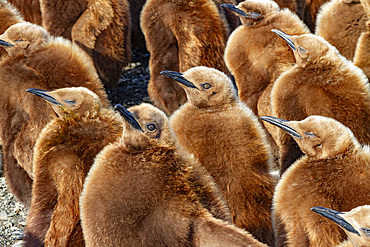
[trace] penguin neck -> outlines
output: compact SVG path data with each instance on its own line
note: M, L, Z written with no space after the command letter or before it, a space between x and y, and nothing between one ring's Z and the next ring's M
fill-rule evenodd
M198 106L191 104L192 107L199 111L206 112L220 112L225 111L233 107L238 102L235 100L231 100L228 102L224 102L220 104L210 105L202 105Z

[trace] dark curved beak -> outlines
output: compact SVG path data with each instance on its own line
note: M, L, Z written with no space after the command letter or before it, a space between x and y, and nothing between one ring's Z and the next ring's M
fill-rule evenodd
M26 91L42 98L47 101L55 105L62 106L64 106L61 103L47 93L51 91L48 91L40 89L38 89L30 88L26 90Z
M0 46L8 47L15 46L5 41L0 39Z
M227 8L232 11L241 16L252 19L257 19L255 20L261 19L261 14L254 12L250 12L246 13L242 10L236 7L235 5L231 4L221 4L222 7Z
M350 224L344 219L339 215L344 213L340 212L330 209L322 207L314 207L310 209L312 210L311 211L315 212L333 221L337 224L344 228L344 229L348 231L356 234L360 236L359 232Z
M193 83L189 81L185 78L184 78L182 73L171 71L161 71L160 74L168 77L188 87L197 89L199 90Z
M125 120L128 123L134 128L143 132L145 132L144 131L138 122L135 118L131 113L131 112L126 109L125 107L120 104L116 104L115 107L121 115Z
M263 116L259 118L274 125L282 129L292 136L298 138L303 139L299 133L291 127L285 123L288 123L289 121L282 119L274 117L268 116Z
M288 37L291 37L291 35L286 34L286 33L276 29L272 29L271 31L275 33L279 36L286 41L291 48L292 49L295 51L297 51L297 49L294 44L292 40Z

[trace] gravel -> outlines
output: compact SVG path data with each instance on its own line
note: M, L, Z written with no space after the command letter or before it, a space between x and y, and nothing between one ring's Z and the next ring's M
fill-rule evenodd
M111 101L113 106L118 103L128 107L139 104L142 102L150 102L147 91L147 84L149 80L149 70L148 65L149 55L147 51L143 50L134 50L132 61L124 70L117 86L111 89L107 89L108 97ZM0 153L0 246L10 246L17 247L22 246L23 232L26 222L27 211L14 197L8 190L5 182L5 178L2 177L1 152Z
M26 224L27 210L21 205L7 189L4 177L0 177L0 246L16 246L20 244L23 237L23 230Z

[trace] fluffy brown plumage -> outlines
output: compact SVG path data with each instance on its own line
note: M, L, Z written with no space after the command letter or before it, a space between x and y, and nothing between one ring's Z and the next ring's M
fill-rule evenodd
M366 29L367 30L362 32L357 42L355 53L353 60L354 64L363 70L369 79L370 77L370 2L366 0L362 0L361 3L367 15Z
M291 46L294 51L296 59L296 65L290 69L281 74L274 84L271 95L273 116L289 120L302 120L311 115L320 115L330 117L339 121L352 130L356 138L362 143L370 143L370 93L369 83L364 73L352 63L339 54L336 48L331 45L320 36L309 34L298 36L292 36L276 31L282 37L288 42L287 46ZM278 135L274 137L281 150L281 158L282 172L299 157L299 149L295 141L284 132L279 130Z
M0 63L0 82L2 90L0 101L1 114L0 119L0 138L3 142L4 162L4 175L10 190L21 202L28 206L30 202L32 178L32 166L33 148L37 137L42 129L55 115L49 108L45 107L46 103L35 98L25 92L27 88L36 88L51 90L63 87L83 86L88 88L98 95L105 107L109 105L106 94L100 81L90 58L76 45L62 38L52 38L42 27L29 23L21 23L11 26L0 38L8 45L13 45L5 48L10 56Z
M336 47L340 53L351 61L354 57L357 41L362 32L366 31L366 23L367 17L362 6L361 5L359 0L331 0L321 7L317 20L315 33L328 41L332 45Z
M16 8L10 4L5 0L0 0L0 34L4 33L9 27L17 23L23 22L23 17L21 16ZM0 46L0 63L4 56L8 54L2 46Z
M235 78L240 99L257 114L257 104L260 97L271 82L272 84L282 72L293 65L295 61L293 53L286 45L284 41L271 32L271 29L277 28L289 33L299 34L309 33L307 26L293 13L287 9L280 10L278 6L275 2L268 0L261 1L253 0L248 0L241 3L237 6L231 6L230 9L243 12L238 14L242 23L232 34L229 39L225 51L225 60L228 68Z
M38 25L42 25L42 19L40 5L40 1L38 0L6 0L10 3L17 8L23 17L24 17L25 21L33 23Z
M61 36L71 40L77 44L87 52L93 60L97 71L101 80L106 87L112 87L117 84L123 68L131 60L131 42L130 38L131 32L131 25L129 5L126 0L40 0L43 25L45 29L55 36Z
M33 89L28 89L29 92L41 97L50 103L58 117L48 123L40 134L35 145L35 150L33 167L34 179L32 191L32 201L27 220L24 242L26 246L74 246L84 246L82 231L80 224L79 203L79 198L85 178L97 154L107 145L115 141L122 134L123 126L121 117L110 108L103 108L99 97L91 91L83 87L58 89L50 92Z
M194 169L198 164L187 154L180 152L175 148L173 139L169 129L168 120L165 114L148 103L132 107L129 112L122 106L117 107L125 119L125 129L121 139L117 142L108 146L97 156L96 161L90 171L86 180L81 198L81 213L82 225L87 246L231 246L264 246L243 231L238 229L224 221L214 218L204 206L209 199L198 193L200 189L199 184L200 180Z
M239 97L245 103L258 115L271 115L272 113L270 96L272 87L274 82L282 72L294 65L295 60L293 53L280 38L270 31L271 29L280 28L289 33L302 34L309 33L307 26L299 19L297 15L286 9L281 10L275 2L267 0L263 1L252 0L248 0L241 3L237 6L230 6L240 18L243 24L234 31L228 40L225 52L225 60L230 72L234 75L238 90ZM275 142L271 136L267 134L268 139L273 152L275 162L279 167L279 159L278 148ZM277 130L265 124L266 129L270 132Z
M190 69L183 74L168 71L162 73L173 78L182 84L187 93L188 102L171 116L171 127L176 136L179 146L193 154L214 178L229 205L235 225L248 231L259 240L273 246L272 226L270 216L271 203L274 187L273 180L269 173L269 168L272 164L270 150L266 140L265 133L253 112L238 99L234 88L229 78L223 73L214 69L200 66Z
M211 0L148 0L143 9L141 16L141 26L146 40L147 48L150 53L150 59L149 63L150 71L150 80L148 86L148 93L153 103L168 114L172 114L177 109L186 102L186 95L183 89L171 80L160 74L162 70L185 71L192 67L201 65L215 68L227 73L227 69L223 59L224 51L228 33L227 24L220 14L215 3Z
M336 247L363 247L370 246L370 205L363 205L355 208L348 212L339 212L334 210L321 207L317 207L311 208L311 210L333 221L342 227L346 233L349 239Z
M298 0L276 0L275 2L278 4L280 8L287 8L298 15L300 19L304 21L304 23L308 26L311 31L312 33L313 31L314 33L317 16L320 8L324 3L328 1L329 0L304 0L306 1ZM238 0L235 2L239 3L244 1L243 0Z
M277 246L310 246L331 247L342 242L346 237L344 232L333 222L325 219L309 210L315 206L321 206L340 211L348 211L358 206L369 204L370 184L370 147L361 145L354 136L350 129L334 119L320 116L311 116L301 121L289 121L268 117L263 119L278 126L292 135L302 150L306 155L294 163L282 176L276 187L273 205L273 220L276 233Z

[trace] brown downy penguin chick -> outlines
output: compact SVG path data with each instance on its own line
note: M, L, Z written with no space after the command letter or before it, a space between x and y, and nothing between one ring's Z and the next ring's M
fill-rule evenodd
M348 212L339 212L331 209L320 207L315 207L311 208L311 210L333 221L343 228L347 235L349 240L345 242L338 246L339 247L351 246L354 247L363 247L370 246L370 205L363 205L355 208Z
M150 69L150 80L148 86L148 92L153 104L165 112L170 115L182 105L187 100L185 91L170 79L160 74L161 71L168 70L184 72L192 67L201 65L215 68L224 72L228 73L223 57L228 34L227 23L222 17L214 1L210 0L148 0L143 9L141 16L141 26L146 40L147 48L150 53L149 67Z
M362 0L361 3L367 15L366 30L367 31L363 31L359 38L357 42L355 53L353 60L354 64L363 70L369 79L370 77L370 2L367 0Z
M25 21L33 23L38 25L42 25L42 18L40 6L40 0L6 0L10 3L17 8L25 20Z
M256 115L272 115L270 95L273 84L280 74L289 68L294 65L295 59L292 51L286 46L285 42L271 32L271 29L279 27L287 32L291 32L298 35L310 32L307 27L296 15L286 8L281 10L275 2L267 0L262 1L252 0L248 0L241 3L237 6L229 5L222 5L232 10L241 18L242 25L233 32L228 41L225 51L225 60L230 72L234 75L238 90L239 97L253 110ZM271 136L267 134L268 140L272 149L276 166L279 166L279 148ZM266 124L265 127L270 133L277 130Z
M321 37L313 34L307 34L299 36L291 36L278 30L272 30L277 34L284 39L293 50L296 60L296 65L290 69L281 74L274 84L271 95L273 115L277 117L289 120L302 120L311 115L320 115L330 117L339 121L352 130L359 142L363 144L370 144L370 90L368 80L363 71L339 54L337 49ZM278 136L274 137L277 143L280 147L281 161L281 173L300 156L299 148L293 139L283 131L279 130Z
M117 84L123 68L131 59L131 24L129 4L127 0L49 0L40 0L42 15L43 26L51 35L64 37L71 40L81 47L93 59L96 69L103 84L108 88L115 86Z
M198 165L190 155L177 150L169 129L168 120L164 113L150 104L142 104L132 107L129 111L121 105L116 106L125 120L125 129L122 136L117 142L106 147L97 157L86 179L81 198L81 217L86 246L267 246L253 239L251 235L222 220L214 218L203 204L208 198L199 198L198 190L193 181L198 179L193 169Z
M224 7L232 10L240 17L242 24L231 35L227 43L225 51L225 58L226 64L233 75L235 79L240 99L257 114L257 104L261 95L265 91L269 84L274 82L281 73L294 64L295 60L292 52L281 39L271 32L271 29L278 28L286 32L299 35L309 33L309 29L298 17L298 16L287 9L280 9L274 1L268 0L261 1L255 0L247 0L236 6L224 4Z
M322 6L318 14L315 33L316 34L322 37L338 49L339 53L347 58L347 59L352 60L354 56L357 42L362 32L366 31L366 24L367 16L359 0L331 0Z
M91 91L83 87L61 88L50 92L38 89L28 89L27 91L45 99L51 106L58 117L48 123L40 134L35 145L34 161L33 165L34 181L32 191L32 201L27 220L24 240L26 246L74 246L84 246L82 231L80 224L79 203L79 198L85 178L97 154L107 145L114 142L122 134L123 126L121 117L112 108L103 108L99 97Z
M21 16L16 8L10 4L5 0L0 0L0 34L4 33L9 27L17 23L23 22L24 21L22 16ZM7 55L8 54L2 46L0 44L0 62L2 61L3 57Z
M110 105L105 92L90 58L76 45L62 38L52 38L41 26L25 22L12 25L6 32L0 36L0 46L4 46L9 55L0 65L0 85L2 92L0 99L0 107L1 111L0 118L0 134L4 155L4 175L10 191L25 205L29 206L31 201L32 167L33 148L37 137L42 129L56 114L47 106L46 102L36 99L31 95L24 92L29 88L38 88L46 90L52 90L63 87L75 87L82 86L88 88L99 96L104 106Z
M179 146L193 154L214 178L229 205L235 225L248 231L260 241L273 247L273 233L271 219L271 205L274 187L273 180L268 170L272 166L271 153L263 129L253 112L240 101L237 96L231 80L223 73L215 69L201 66L192 68L183 74L177 72L163 71L162 74L174 79L182 85L186 91L188 98L188 102L172 115L170 122L172 129L178 141Z
M341 211L348 211L358 206L369 204L370 184L370 149L368 145L363 146L358 142L350 129L334 119L321 116L311 116L301 121L289 121L272 117L262 117L260 118L279 127L291 135L296 141L301 149L306 155L297 161L285 171L276 187L273 204L273 219L277 246L334 246L346 239L345 233L333 222L324 219L320 216L311 212L310 208L319 205Z
M322 4L323 4L328 1L326 0L307 0L303 1L299 0L275 0L275 1L279 6L281 8L287 8L298 15L298 16L308 27L311 31L312 33L315 29L316 17L320 8ZM237 3L243 2L245 0L236 0Z

